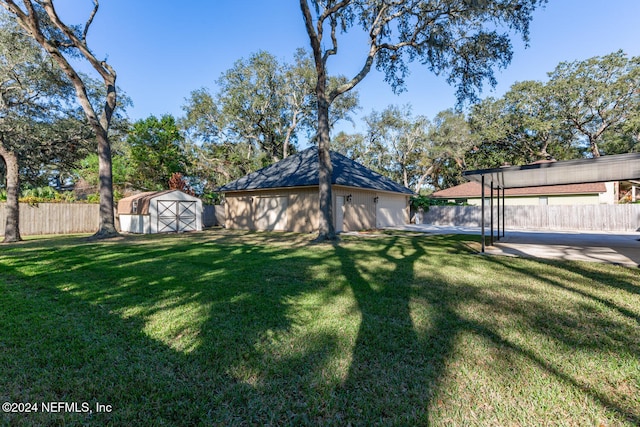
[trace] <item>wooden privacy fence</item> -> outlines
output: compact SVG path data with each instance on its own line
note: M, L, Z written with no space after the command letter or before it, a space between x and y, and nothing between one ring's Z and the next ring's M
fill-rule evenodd
M67 203L41 203L34 205L20 203L20 229L21 235L65 234L82 233L95 233L99 226L99 204ZM224 225L225 219L224 206L204 205L202 214L204 227ZM0 242L2 239L6 223L6 203L0 203ZM118 220L116 216L116 226L119 230Z
M20 203L20 234L25 235L58 234L89 233L93 233L97 231L99 226L99 204L63 203L41 203L32 206L28 204ZM6 219L6 203L0 203L0 236L4 234Z
M558 205L534 206L505 206L504 211L506 228L540 230L574 230L597 231L622 231L627 232L640 231L640 204L624 204L622 205L580 205L562 206ZM422 223L435 225L479 227L481 219L481 206L433 206L423 214ZM490 207L486 206L485 211L485 225L490 226ZM494 205L494 223L497 228L497 209Z
M631 232L640 230L640 204L627 204L623 205L525 206L505 206L505 226L512 229L551 230L620 231ZM20 230L22 235L92 233L98 231L99 217L99 204L63 203L40 203L34 206L20 203ZM423 214L422 223L437 225L462 226L480 226L481 208L477 206L433 206ZM204 226L224 225L224 206L205 206L203 214ZM4 233L6 220L5 203L0 203L0 238ZM489 227L490 215L490 207L485 207L485 223ZM497 227L497 208L494 206L494 219Z

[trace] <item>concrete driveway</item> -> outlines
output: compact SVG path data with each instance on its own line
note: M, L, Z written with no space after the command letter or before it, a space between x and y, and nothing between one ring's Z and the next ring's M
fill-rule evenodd
M494 242L494 246L489 246L490 240L489 231L485 229L486 237L486 254L556 259L601 262L640 268L640 233L630 233L618 232L614 233L569 231L535 231L507 230L504 237ZM392 227L395 229L433 234L472 234L481 235L480 227L457 227L435 226L425 224L417 225L412 224L401 227Z

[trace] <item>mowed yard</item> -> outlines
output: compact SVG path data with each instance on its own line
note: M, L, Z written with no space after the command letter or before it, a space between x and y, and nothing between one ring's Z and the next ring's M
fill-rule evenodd
M237 232L220 230L181 235L134 236L98 242L76 237L37 239L13 245L0 245L0 402L76 402L81 412L3 413L1 418L6 425L386 425L612 426L640 424L640 270L593 263L557 262L477 255L478 236L417 236L397 233L373 237L344 237L339 244L313 244L313 235ZM110 411L96 412L95 404L109 405Z

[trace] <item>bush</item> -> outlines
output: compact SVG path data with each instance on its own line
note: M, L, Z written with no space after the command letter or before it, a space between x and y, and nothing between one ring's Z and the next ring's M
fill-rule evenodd
M71 191L64 192L60 192L51 187L38 187L26 189L22 192L19 202L26 203L33 205L39 203L68 203L76 201L75 195Z
M86 202L89 203L95 203L95 204L99 203L100 199L100 197L99 193L95 193L87 195Z
M203 204L210 205L217 205L221 204L222 200L222 195L221 193L211 192L204 192L200 197L203 203Z

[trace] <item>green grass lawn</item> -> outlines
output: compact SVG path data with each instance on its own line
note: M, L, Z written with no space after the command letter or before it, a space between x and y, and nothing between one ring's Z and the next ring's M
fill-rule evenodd
M60 237L0 246L0 402L76 402L81 411L85 401L94 413L59 412L0 415L6 425L498 425L611 426L640 424L640 270L593 263L557 262L477 255L477 236L418 236L400 234L366 238L346 237L337 245L311 243L312 235L231 232L221 230L183 235L139 236L96 242L77 237ZM111 412L95 412L96 403L111 405Z

